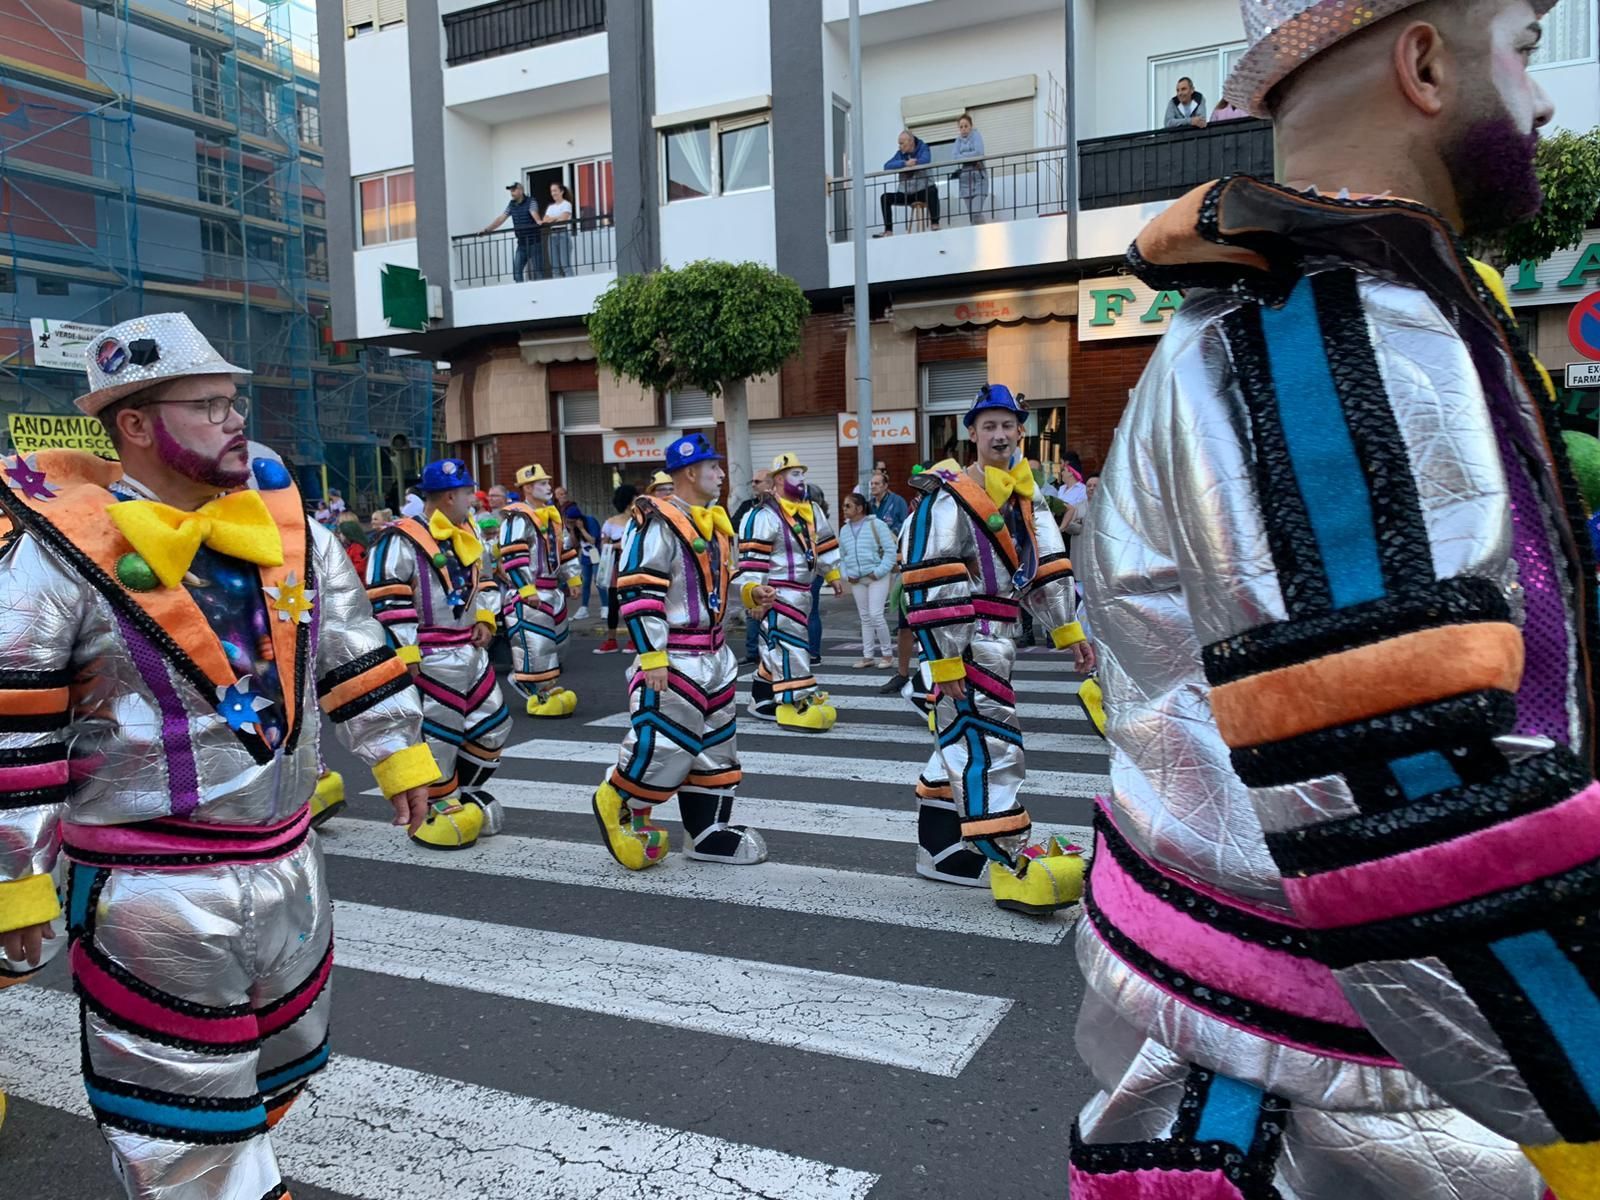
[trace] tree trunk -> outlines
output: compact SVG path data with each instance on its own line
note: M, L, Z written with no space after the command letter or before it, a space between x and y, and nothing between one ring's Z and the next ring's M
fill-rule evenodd
M731 513L751 494L752 471L746 384L744 379L725 381L722 392L727 458L728 487L729 491L728 508Z

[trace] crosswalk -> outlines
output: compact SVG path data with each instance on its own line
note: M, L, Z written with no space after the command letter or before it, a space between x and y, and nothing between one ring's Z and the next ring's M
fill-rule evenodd
M571 722L519 722L493 790L507 811L506 832L462 853L416 848L390 827L375 791L360 795L321 835L336 903L335 1061L274 1136L291 1178L341 1198L426 1195L444 1200L755 1197L816 1200L994 1191L981 1153L968 1162L941 1134L956 1113L1009 1112L992 1067L1048 1027L1056 1062L1071 1062L1058 1001L1074 971L1069 941L1075 910L1036 920L996 909L986 891L932 884L915 876L915 780L933 744L924 718L899 698L877 695L881 673L825 673L841 721L828 735L799 734L739 716L743 781L736 818L764 831L773 857L763 866L731 868L671 858L639 875L622 871L600 845L588 803L626 727L621 661L610 658L573 677L583 703ZM1093 797L1109 787L1103 746L1078 719L1071 678L1058 657L1025 660L1015 679L1029 740L1027 800L1039 830L1086 844ZM37 984L0 991L0 1080L19 1100L86 1117L76 1070L76 1004L58 967ZM1018 1195L1058 1177L1070 1106L1046 1104L1031 1169L1018 1161ZM435 1043L414 1044L413 1024L375 1018L374 1010L466 1015ZM657 811L678 848L683 836L670 803ZM426 1186L418 1191L418 1155L427 1157ZM335 752L352 785L362 776Z

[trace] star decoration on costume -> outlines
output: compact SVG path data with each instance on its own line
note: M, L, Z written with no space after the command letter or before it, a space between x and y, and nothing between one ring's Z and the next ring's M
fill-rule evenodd
M253 676L245 675L232 685L217 688L218 711L225 719L231 729L237 732L259 733L256 718L258 712L271 706L271 701L253 692L251 685Z
M271 599L279 621L305 623L310 622L315 596L314 591L308 591L303 581L297 581L295 572L290 571L281 586L263 588L264 593Z
M12 481L12 486L28 498L37 501L48 501L53 499L58 492L46 482L45 472L39 468L36 455L28 455L25 460L20 454L10 460L6 468L6 473Z

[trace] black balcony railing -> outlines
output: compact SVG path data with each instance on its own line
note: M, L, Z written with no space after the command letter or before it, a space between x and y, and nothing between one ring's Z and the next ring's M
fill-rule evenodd
M942 227L1011 221L1066 212L1066 175L1068 147L1050 147L967 160L933 162L909 172L879 171L865 175L869 232L883 233L887 217L896 233L917 232L936 224ZM828 182L830 237L836 243L851 240L852 228L849 179Z
M1085 140L1079 143L1080 204L1086 210L1174 199L1202 184L1227 174L1246 173L1271 179L1274 168L1274 149L1271 122L1253 119L1222 122L1199 129L1159 130Z
M462 288L526 282L615 270L615 233L610 213L579 217L576 229L549 228L527 236L506 228L487 234L460 235L452 238L455 263L454 287Z
M442 17L447 39L447 64L453 66L605 31L605 0L497 0L491 3L448 14Z

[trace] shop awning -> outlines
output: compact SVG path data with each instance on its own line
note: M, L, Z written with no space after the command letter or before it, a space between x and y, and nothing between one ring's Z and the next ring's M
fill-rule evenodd
M526 337L518 340L523 361L529 364L547 364L559 362L587 361L596 359L596 352L587 337L536 338Z
M1019 321L1071 317L1077 312L1077 285L1073 283L1049 287L960 294L920 300L896 302L890 317L893 327L900 332L968 325L1008 324Z

